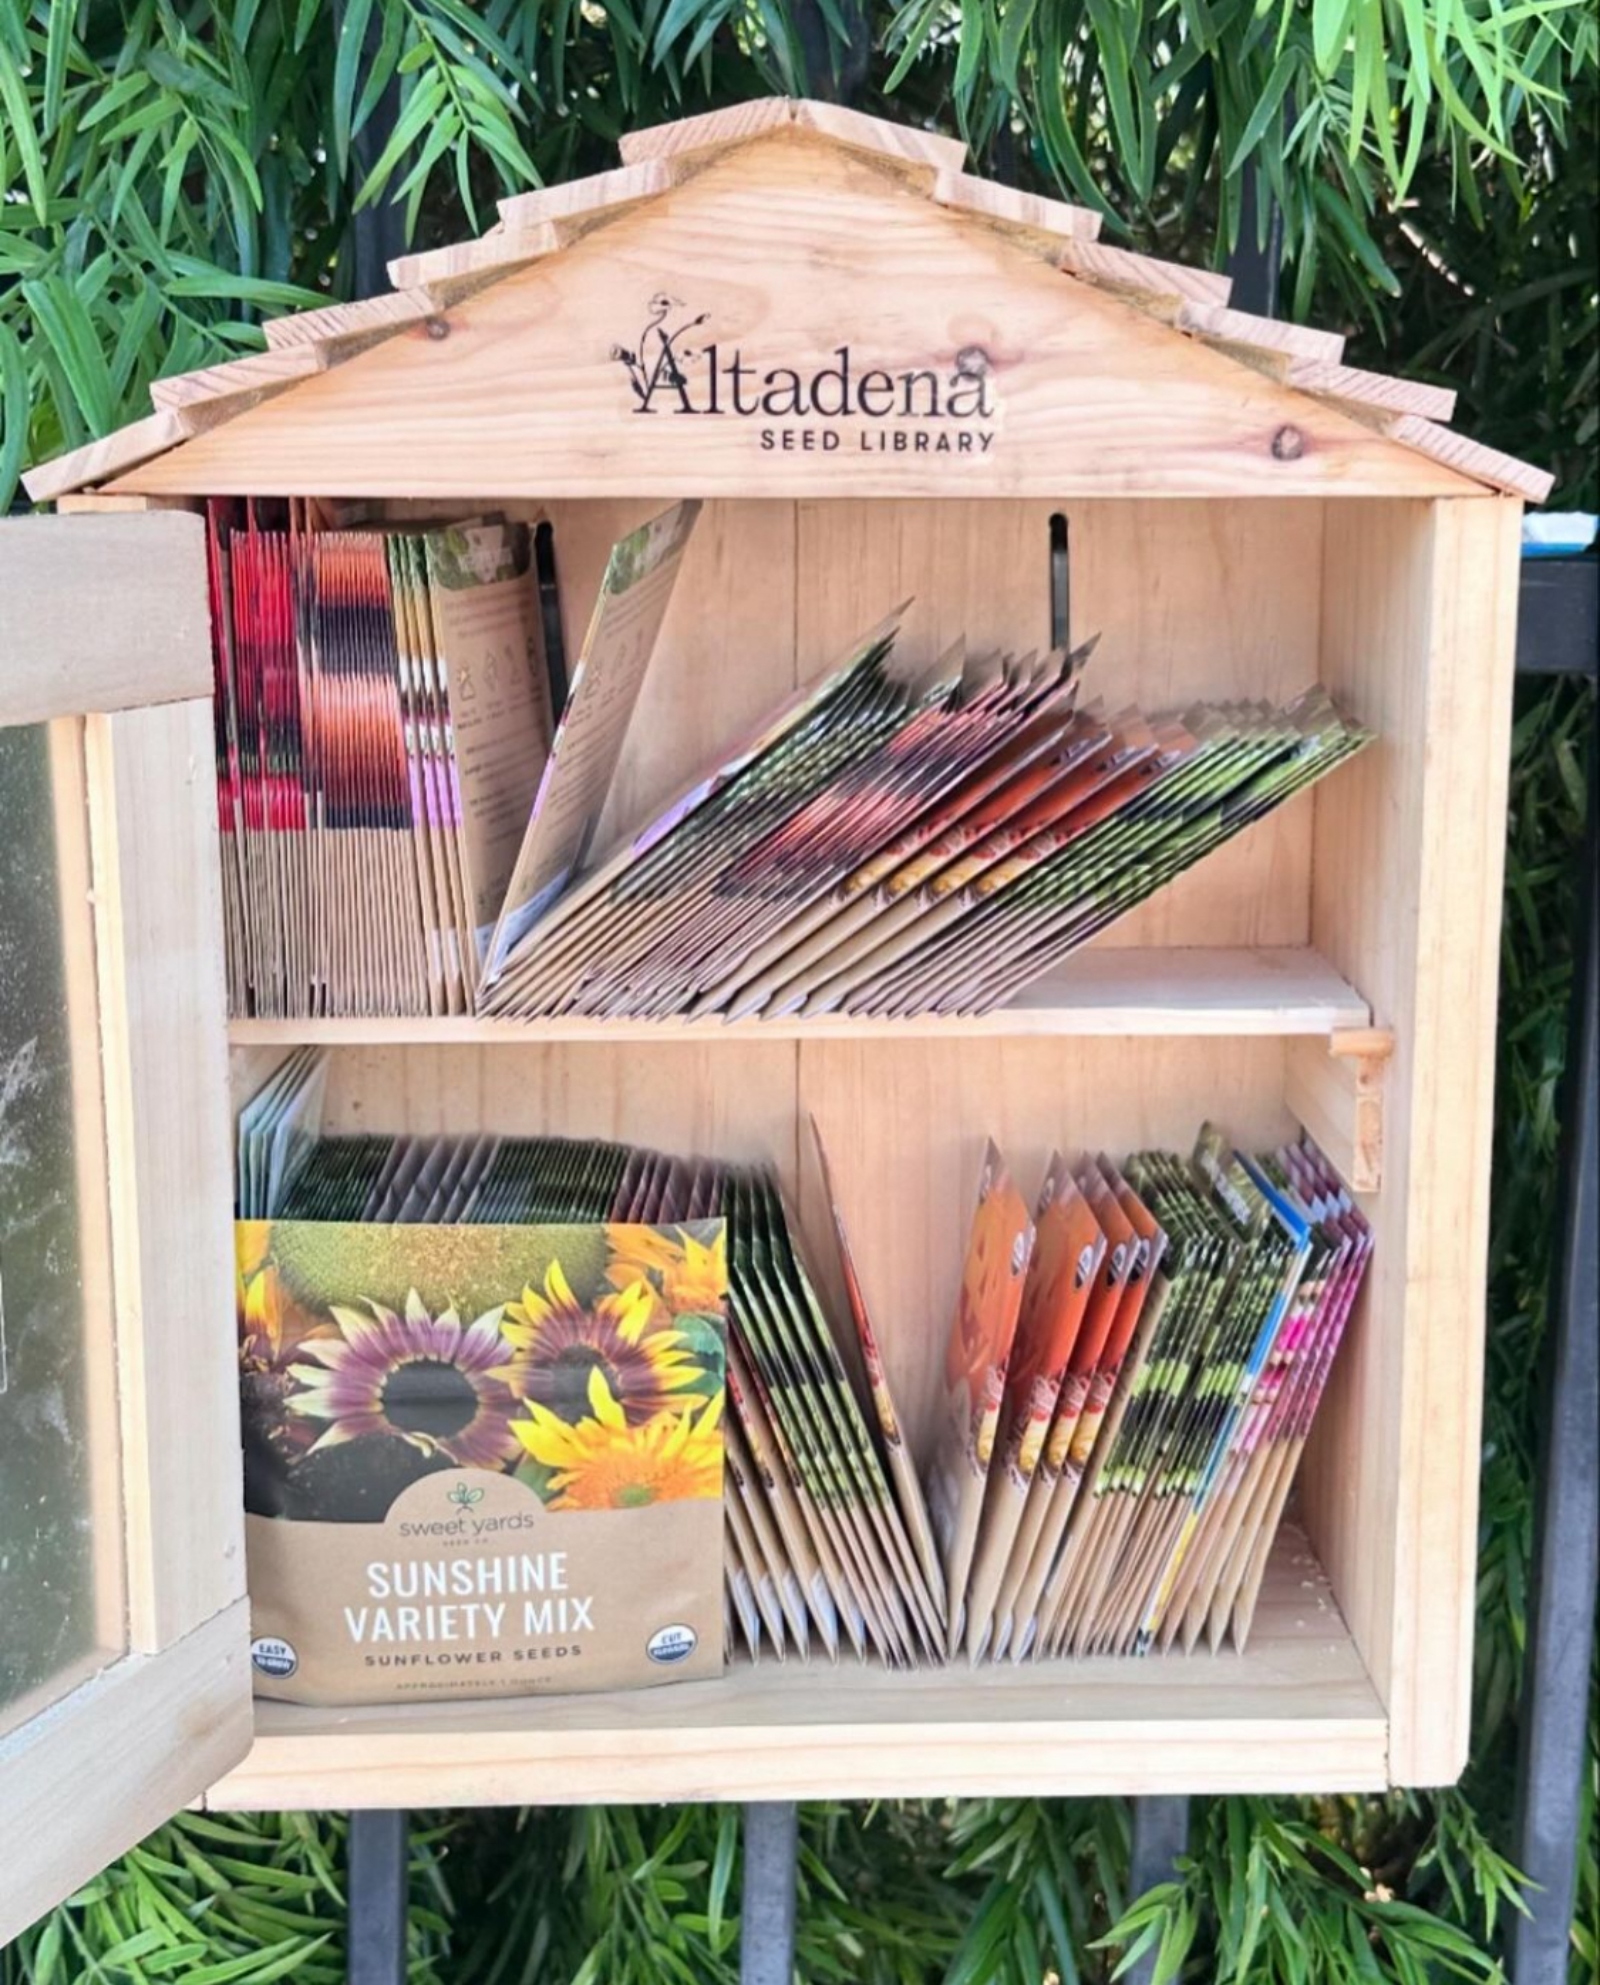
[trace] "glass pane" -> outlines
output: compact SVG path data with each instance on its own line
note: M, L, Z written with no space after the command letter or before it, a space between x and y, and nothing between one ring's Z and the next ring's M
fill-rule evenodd
M80 723L64 720L54 724L0 729L0 1727L22 1720L115 1657L124 1644L109 1238Z

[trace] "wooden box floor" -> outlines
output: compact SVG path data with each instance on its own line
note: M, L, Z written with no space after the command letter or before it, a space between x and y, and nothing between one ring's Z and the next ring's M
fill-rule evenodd
M735 1662L724 1679L634 1692L327 1709L258 1701L254 1748L206 1797L212 1809L355 1808L793 1798L851 1798L1375 1789L1387 1783L1387 1718L1303 1531L1286 1523L1277 1541L1246 1654L1192 1654L899 1673L850 1661Z

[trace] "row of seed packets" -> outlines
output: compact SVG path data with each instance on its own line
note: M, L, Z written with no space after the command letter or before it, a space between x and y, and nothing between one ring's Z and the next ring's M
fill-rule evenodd
M1368 739L1316 688L1281 709L1265 704L1199 705L1160 720L1078 703L1089 645L1070 654L967 653L961 643L936 658L907 655L895 615L863 637L842 665L799 694L609 857L576 870L512 945L490 961L479 1006L501 1017L775 1018L780 1016L962 1014L990 1011L1215 848L1358 751Z
M263 1016L458 1014L470 1011L506 953L589 846L698 505L680 505L613 546L557 737L553 736L552 691L529 528L495 515L430 525L323 529L313 505L216 502L208 506L216 757L231 1009Z
M945 1369L945 1429L924 1481L948 1592L946 1647L975 1659L1101 1653L1245 1644L1274 1535L1371 1250L1370 1229L1323 1156L1308 1139L1256 1158L1232 1149L1215 1126L1204 1127L1191 1157L1145 1150L1118 1166L1105 1157L1053 1160L1031 1213L998 1151L989 1147Z
M776 1186L765 1187L762 1217L730 1198L730 1630L752 1654L850 1650L907 1666L976 1661L1246 1644L1271 1546L1371 1250L1370 1228L1320 1152L1307 1140L1255 1158L1235 1151L1208 1125L1188 1160L1160 1151L1052 1162L1031 1211L997 1150L989 1147L944 1366L943 1428L919 1471L908 1453L836 1201L833 1214L856 1344L842 1361L796 1247L786 1243Z
M1205 1126L1192 1153L1053 1158L1031 1209L997 1149L988 1148L942 1371L943 1414L928 1454L909 1451L816 1124L826 1233L803 1235L776 1172L583 1139L320 1134L324 1061L305 1049L287 1061L240 1117L241 1349L250 1514L292 1523L256 1539L256 1562L290 1551L298 1523L387 1521L420 1481L453 1467L508 1473L552 1507L633 1509L681 1498L721 1498L724 1639L749 1654L876 1658L895 1666L1245 1644L1274 1537L1372 1249L1367 1222L1310 1140L1251 1157Z
M215 687L215 735L230 994L234 1012L273 1016L460 1013L471 1009L485 952L548 754L553 720L527 529L495 518L422 529L320 529L297 501L269 528L251 507L216 500L208 511Z

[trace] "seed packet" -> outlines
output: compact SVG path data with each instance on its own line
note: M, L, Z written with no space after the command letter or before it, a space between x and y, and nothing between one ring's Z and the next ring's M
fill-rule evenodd
M546 905L582 863L591 846L631 717L700 507L691 501L675 505L614 545L533 804L514 825L521 835L492 911L493 928L485 948L485 976L492 984Z
M248 1563L257 1691L286 1700L330 1704L641 1686L721 1671L720 1607L727 1549L723 1494L727 1244L721 1219L639 1226L605 1219L630 1155L625 1147L590 1141L312 1135L319 1071L297 1055L240 1114L240 1200L256 1213L236 1225ZM755 1621L781 1649L782 1605L755 1539L745 1560ZM449 1204L479 1217L448 1222L407 1218Z
M1049 1163L1036 1214L1036 1238L1026 1280L1004 1400L998 1459L990 1474L966 1605L965 1645L972 1659L981 1656L989 1645L995 1607L1081 1327L1108 1244L1104 1232L1061 1156L1055 1153Z
M964 1601L999 1423L1006 1374L1034 1241L1034 1222L997 1148L990 1142L986 1150L959 1295L944 1360L943 1425L926 1480L928 1508L945 1562L947 1596L947 1653L954 1654L964 1635Z

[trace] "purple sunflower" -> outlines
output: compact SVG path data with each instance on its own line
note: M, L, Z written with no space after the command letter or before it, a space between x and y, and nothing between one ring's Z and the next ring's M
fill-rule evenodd
M370 1436L388 1436L404 1440L428 1455L445 1455L459 1466L497 1469L521 1453L508 1425L517 1401L495 1371L505 1359L499 1306L464 1327L453 1307L432 1317L414 1289L408 1295L403 1316L369 1299L370 1316L336 1305L330 1307L339 1335L305 1340L301 1352L318 1363L293 1365L290 1375L304 1388L288 1402L291 1411L326 1423L311 1452Z
M705 1372L688 1351L685 1335L673 1328L651 1328L661 1306L648 1280L631 1280L621 1289L604 1291L591 1303L578 1301L558 1260L549 1262L543 1292L525 1286L521 1302L506 1305L502 1336L514 1354L500 1373L518 1399L537 1403L571 1424L592 1413L591 1378L597 1372L630 1425L640 1425L663 1413L677 1413L706 1404L706 1394L691 1389L704 1383Z

